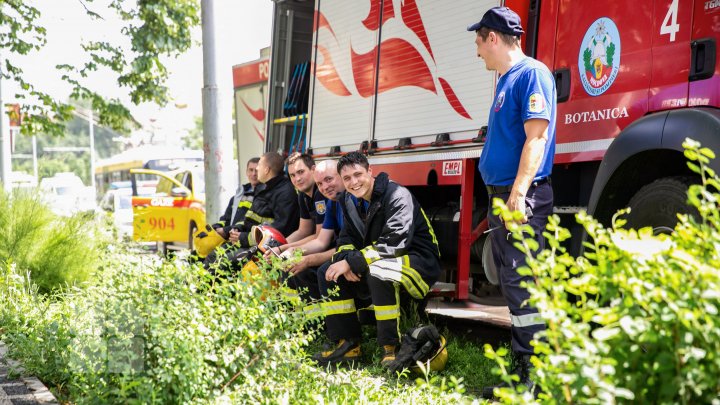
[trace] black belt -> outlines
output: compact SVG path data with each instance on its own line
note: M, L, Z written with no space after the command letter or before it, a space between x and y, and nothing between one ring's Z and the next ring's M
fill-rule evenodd
M508 193L511 192L513 186L511 185L500 186L486 185L486 188L489 195ZM543 184L550 182L550 178L548 177L541 179L537 180L531 183L531 187L536 187Z

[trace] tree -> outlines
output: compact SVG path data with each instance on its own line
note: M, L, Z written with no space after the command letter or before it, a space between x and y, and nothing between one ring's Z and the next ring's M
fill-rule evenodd
M137 125L126 106L117 99L107 99L88 87L84 83L89 74L103 67L109 68L117 77L119 87L128 89L132 103L153 102L164 106L168 101L168 89L164 84L169 74L160 57L175 57L192 47L191 29L200 23L198 0L103 0L103 13L116 13L124 23L121 32L130 39L130 49L124 49L121 45L103 41L91 41L81 44L87 54L87 60L72 64L54 66L62 80L71 85L71 100L89 100L93 110L97 111L99 124L122 132ZM46 43L46 29L38 23L41 12L26 0L0 0L0 73L3 79L9 79L18 83L22 91L15 97L27 101L21 106L24 118L21 130L23 134L45 133L57 136L64 134L65 124L72 116L73 106L68 102L60 101L45 93L23 77L23 71L11 62L13 56L30 54L42 48ZM79 0L91 18L102 20L104 16L89 9L96 0Z
M189 149L203 150L203 121L202 117L195 117L195 125L193 129L187 130L187 132L182 138L183 146Z
M69 152L51 152L45 149L51 147L80 147L89 148L89 133L88 122L84 119L74 117L66 123L66 128L62 137L37 137L38 173L40 178L51 177L58 172L73 172L79 176L85 184L91 184L90 173L89 151ZM94 137L96 158L106 158L118 153L122 150L121 145L113 140L117 134L97 125L94 128ZM28 155L32 154L32 141L30 137L15 137L14 144L14 153ZM33 173L32 159L28 157L23 159L16 158L12 159L12 170Z

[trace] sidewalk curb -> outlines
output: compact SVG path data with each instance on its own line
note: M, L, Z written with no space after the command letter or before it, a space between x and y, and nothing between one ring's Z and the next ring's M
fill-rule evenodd
M6 368L10 371L24 373L24 370L20 363L14 360L7 358L8 349L4 343L0 341L0 405L13 404L16 400L22 403L26 403L33 402L38 404L53 405L57 405L58 401L42 382L37 377L21 377L12 381L6 381L7 374L1 371ZM24 386L29 394L14 395L12 392L17 390L18 385ZM4 388L13 388L10 393Z

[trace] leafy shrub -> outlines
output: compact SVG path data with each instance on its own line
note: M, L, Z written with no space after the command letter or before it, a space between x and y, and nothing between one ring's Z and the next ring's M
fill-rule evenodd
M717 403L720 393L720 271L720 215L718 211L720 180L706 165L715 154L688 140L685 144L687 157L696 162L689 165L702 177L702 185L690 186L689 201L700 213L699 220L683 214L673 234L653 236L651 229L623 230L624 221L616 214L612 229L606 229L583 212L576 217L588 234L584 255L572 258L561 245L571 234L560 226L557 216L551 218L546 233L550 247L528 263L525 273L533 275L537 281L528 285L531 304L537 307L547 323L547 330L535 344L538 356L531 359L535 367L533 378L543 389L537 401L545 403L607 404L621 402L671 404ZM500 392L503 403L531 403L534 398L522 388L516 390L504 389ZM527 252L534 247L532 241L523 241L519 234L528 229L523 226L516 229L519 246ZM504 359L499 359L501 374L509 382ZM487 346L487 355L493 359L497 354Z
M266 267L259 277L214 283L202 268L178 261L166 262L152 256L139 256L109 249L103 258L106 268L98 282L83 289L73 288L49 298L37 293L29 277L22 275L14 264L0 267L0 300L10 305L0 307L0 333L11 349L10 355L21 360L26 369L50 385L63 399L75 403L317 403L393 402L398 403L469 402L463 395L461 381L451 378L427 378L415 386L404 380L388 380L373 375L367 370L344 370L329 372L310 363L305 348L318 335L301 307L284 300L281 289L271 287L278 274Z
M67 285L80 284L90 279L93 270L98 264L99 249L102 241L91 217L77 215L70 217L58 217L43 203L39 193L17 190L11 194L0 191L0 260L16 263L20 269L29 270L32 278L41 293L48 293Z

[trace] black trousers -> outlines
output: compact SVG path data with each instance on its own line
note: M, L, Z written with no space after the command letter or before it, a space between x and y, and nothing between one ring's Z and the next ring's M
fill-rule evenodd
M517 269L526 264L526 255L512 245L516 242L510 233L505 229L498 216L493 214L491 208L488 213L489 229L500 226L500 228L490 232L493 259L499 274L500 287L503 295L508 304L511 315L511 327L512 347L513 351L519 354L533 354L534 351L530 343L536 333L545 329L545 323L540 317L536 308L523 303L530 297L528 291L521 286L521 282L534 282L533 278L529 276L522 276L517 273ZM545 182L536 186L531 186L526 195L525 202L532 210L533 214L529 220L529 224L535 232L535 238L539 244L539 252L545 248L545 240L542 234L547 224L548 216L552 215L553 201L553 191L550 183ZM506 202L510 193L503 193L490 195L490 207L492 207L492 198L499 198Z
M246 259L256 253L257 249L254 247L249 248L240 246L236 244L225 242L208 254L203 262L205 269L214 275L216 275L216 268L230 274L240 270Z
M318 271L318 267L310 267L299 273L292 275L287 275L286 279L287 287L298 292L300 297L306 302L308 302L321 299L321 295L317 275Z
M327 336L332 341L343 339L359 339L361 335L360 321L358 317L358 311L366 310L372 305L377 327L377 340L379 345L399 345L400 341L399 321L401 312L400 307L400 295L403 290L414 300L418 300L420 305L439 274L439 264L434 257L426 258L412 253L403 257L379 260L371 264L369 274L358 282L348 282L344 277L340 277L337 282L326 282L325 275L329 264L318 269L318 280L322 296L329 297L329 301L323 304ZM337 290L335 296L330 292Z

